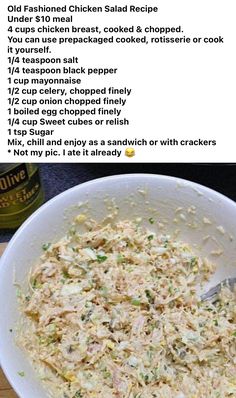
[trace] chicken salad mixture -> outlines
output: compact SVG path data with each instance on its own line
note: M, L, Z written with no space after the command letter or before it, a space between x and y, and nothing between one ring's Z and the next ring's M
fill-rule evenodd
M213 265L206 259L199 258L188 245L165 235L155 233L135 222L124 220L115 224L101 225L93 221L86 222L87 230L80 234L74 225L65 237L55 244L44 244L44 254L29 275L28 290L20 293L20 309L23 314L18 332L17 343L28 353L40 378L45 384L49 397L58 398L213 398L236 397L236 294L226 287L222 289L217 302L201 302L196 292L196 287L208 279L214 270ZM150 218L150 229L154 229L154 220Z

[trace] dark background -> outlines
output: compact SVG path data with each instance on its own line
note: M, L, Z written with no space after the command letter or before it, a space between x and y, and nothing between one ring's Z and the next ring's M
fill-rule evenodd
M55 163L51 164L45 163L40 165L41 178L44 189L46 201L65 190L81 183L100 177L118 174L133 173L148 173L169 175L187 179L199 183L216 190L236 201L236 164L177 164L173 163L167 164L158 163L152 164L131 164L127 163L119 164L82 164L80 163L66 164ZM0 230L0 242L8 241L15 231Z

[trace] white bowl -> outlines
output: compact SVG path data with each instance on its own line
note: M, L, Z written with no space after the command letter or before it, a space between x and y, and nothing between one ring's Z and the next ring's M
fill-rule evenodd
M30 268L42 252L42 243L55 241L63 236L75 214L87 210L91 216L97 219L105 217L114 207L114 201L119 208L117 219L142 217L144 221L151 229L155 229L173 234L178 234L178 238L194 245L196 251L214 261L217 265L217 270L214 276L206 288L227 277L236 276L236 203L224 196L210 189L188 181L166 176L141 174L133 174L108 177L95 180L77 186L59 195L45 204L28 219L16 233L9 244L1 260L0 269L0 362L7 377L20 398L41 398L46 397L45 391L36 376L25 355L15 346L14 335L9 329L14 329L19 315L16 294L16 289L12 282L14 273L18 283L23 284ZM151 225L147 222L150 217L155 218L155 224ZM25 372L25 377L20 377L18 372Z

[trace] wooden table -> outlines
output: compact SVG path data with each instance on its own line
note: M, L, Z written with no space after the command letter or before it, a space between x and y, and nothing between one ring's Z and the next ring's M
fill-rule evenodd
M11 387L4 375L1 369L0 370L0 398L19 398ZM5 243L1 243L0 246L0 255L2 254L6 246L6 244Z

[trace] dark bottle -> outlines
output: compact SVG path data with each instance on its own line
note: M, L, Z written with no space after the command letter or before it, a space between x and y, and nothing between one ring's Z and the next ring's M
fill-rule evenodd
M40 206L43 202L44 196L41 184L38 165L30 163L20 163L16 164L6 163L4 164L0 164L0 228L4 229L9 228L16 228L22 224L24 220Z

